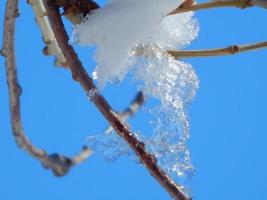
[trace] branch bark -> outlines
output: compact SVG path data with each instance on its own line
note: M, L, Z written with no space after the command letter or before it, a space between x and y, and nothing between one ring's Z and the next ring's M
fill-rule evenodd
M6 73L8 85L10 104L11 119L12 127L13 134L19 147L24 150L30 155L35 158L39 160L46 169L51 169L56 176L62 176L66 174L72 167L79 163L84 161L91 153L89 149L85 147L80 154L72 158L62 155L56 153L54 154L48 155L45 150L39 148L33 145L27 137L24 131L21 118L20 105L20 98L22 90L18 82L16 63L15 48L14 42L15 40L15 26L16 18L18 15L18 0L7 0L5 15L4 24L3 46L1 51L1 55L5 57Z
M215 8L226 7L234 7L242 9L248 8L254 6L253 1L254 0L223 0L221 1L215 1L204 3L197 4L193 5L185 5L177 7L177 8L170 13L169 14L169 15L173 15L182 13L186 12L202 10Z
M182 190L182 186L176 185L167 174L157 165L157 161L154 155L150 154L146 150L145 144L137 139L135 135L130 131L126 125L122 123L118 116L113 110L104 97L100 94L92 80L89 76L84 68L72 46L68 43L69 39L64 27L57 5L51 0L45 0L44 4L46 8L48 17L59 46L63 53L66 59L74 80L78 81L83 88L90 99L95 105L111 125L118 134L120 136L126 141L140 159L141 163L148 169L151 174L174 199L179 200L188 200L189 198L184 194Z
M32 7L33 8L36 19L42 33L42 37L45 44L46 45L43 50L43 54L46 55L54 55L55 57L55 65L63 67L67 67L66 64L66 60L59 47L55 38L54 34L51 29L50 25L47 19L46 11L44 10L43 1L44 0L27 0L27 1ZM92 11L99 8L99 5L94 2L95 1L89 0L55 0L55 5L56 3L58 7L63 7L64 11L63 15L74 24L78 24L82 21L83 17L84 17Z
M177 59L187 58L198 57L205 57L216 56L229 55L233 55L239 53L255 50L265 48L267 48L267 42L258 42L260 43L256 43L247 45L234 45L224 48L209 49L203 50L187 50L189 51L183 50L179 50L181 51L175 50L169 50L168 52L169 54Z
M144 95L142 91L139 91L136 96L134 100L131 102L130 106L123 111L123 112L118 113L118 115L120 119L122 122L126 122L128 118L134 115L141 107L144 103ZM105 133L110 133L114 130L112 126L110 126L106 129Z

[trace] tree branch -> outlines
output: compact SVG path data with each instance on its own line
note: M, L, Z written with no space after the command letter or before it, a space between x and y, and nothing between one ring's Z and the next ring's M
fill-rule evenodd
M44 55L54 55L55 57L55 65L60 66L67 67L66 64L66 60L59 47L58 46L57 42L55 39L54 33L52 31L50 26L49 25L46 14L44 9L43 2L42 0L28 0L27 2L32 6L36 20L36 21L38 24L41 31L43 40L46 46L44 47L43 52Z
M82 152L73 158L70 158L63 155L55 154L48 155L44 149L40 149L33 145L27 137L24 132L21 118L20 107L20 98L22 90L18 82L16 64L15 49L14 45L15 35L14 37L15 29L15 22L18 15L18 0L7 0L5 15L4 26L3 45L1 53L5 58L6 70L10 102L10 107L12 128L13 134L19 147L24 150L30 155L35 158L39 160L45 168L52 170L54 174L58 176L62 176L66 174L70 169L70 168L79 163L84 161L91 153L89 149L85 147Z
M205 3L203 3L192 5L189 4L188 6L181 4L184 6L180 6L178 7L170 13L169 14L169 15L173 15L177 14L191 11L195 11L207 9L225 7L234 7L242 9L248 8L254 6L253 1L254 0L224 0L220 1L216 1Z
M203 50L191 50L185 51L187 50L183 50L177 51L179 50L173 50L167 51L169 54L177 59L187 58L198 57L205 57L216 56L229 55L233 55L239 53L255 50L265 48L267 48L267 42L259 42L261 43L256 43L247 45L243 45L237 46L239 45L234 45L224 48L209 49Z
M175 184L167 174L157 165L157 161L154 155L151 154L146 151L145 144L142 142L138 141L137 137L130 131L126 125L122 123L118 116L113 110L104 97L100 94L92 80L89 76L84 68L72 46L68 43L69 39L64 27L57 5L56 6L52 0L48 1L44 1L45 9L46 7L48 17L59 46L63 53L67 61L69 67L71 71L73 78L78 81L85 91L90 99L96 106L99 110L112 126L119 136L121 136L129 145L140 159L141 163L148 169L151 174L174 199L179 200L189 200L182 191L182 186Z
M144 95L142 91L139 91L136 96L134 100L133 100L128 108L127 108L122 112L118 114L118 116L122 122L124 122L130 117L134 115L140 108L144 103ZM105 132L106 133L110 133L114 130L112 126L110 126L110 128L109 126Z
M59 47L58 46L57 42L47 19L46 11L44 10L43 1L44 0L27 0L28 3L32 6L36 20L40 28L43 38L43 40L46 46L43 50L43 54L46 55L54 55L55 57L55 65L59 66L66 67L66 60ZM63 15L74 24L77 24L81 22L83 18L84 17L92 11L99 8L99 5L94 2L95 1L89 0L54 0L55 4L59 7L63 7L64 11Z

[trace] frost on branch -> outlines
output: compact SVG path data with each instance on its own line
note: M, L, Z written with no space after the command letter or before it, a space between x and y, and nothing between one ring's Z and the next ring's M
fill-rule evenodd
M153 136L149 138L145 138L142 134L137 134L137 137L145 142L147 149L157 157L159 165L167 172L172 175L175 175L181 178L192 172L193 168L190 159L190 155L186 147L186 141L189 136L189 128L186 110L187 105L191 102L195 95L198 85L198 79L194 71L190 65L181 61L176 60L167 53L167 49L182 48L190 43L197 36L198 30L198 25L191 12L177 15L167 16L171 11L182 3L182 1L176 0L110 0L104 8L95 11L74 29L74 41L84 46L97 46L97 51L95 57L97 64L94 74L101 88L108 82L115 82L122 80L129 71L133 78L147 97L151 97L160 100L160 104L150 110L155 117L153 124L154 129ZM88 145L95 151L101 153L108 160L113 160L123 154L131 154L127 144L114 134L105 133L97 136L90 136L88 139Z

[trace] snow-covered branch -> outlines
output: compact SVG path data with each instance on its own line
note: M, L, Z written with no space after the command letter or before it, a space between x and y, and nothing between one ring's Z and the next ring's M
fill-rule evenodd
M98 4L91 0L28 0L32 7L38 24L41 30L46 46L42 52L47 55L54 55L56 59L56 65L68 67L74 80L78 82L84 90L86 94L111 125L105 132L110 133L114 130L122 141L127 143L127 147L137 155L143 165L147 168L150 173L175 200L189 200L190 198L184 193L183 186L175 183L171 177L173 173L183 178L193 169L190 159L190 154L186 146L186 142L189 137L189 126L186 109L194 97L198 88L198 78L191 65L183 62L181 58L227 55L239 53L267 47L267 42L239 46L235 45L224 48L186 51L182 50L168 50L184 47L197 37L199 29L198 24L191 11L223 7L235 7L243 9L254 6L266 7L266 0L231 0L194 4L194 0L179 1L173 0L146 0L138 2L130 0L110 0L109 5L100 9ZM23 129L20 111L20 96L22 91L18 82L14 44L15 21L18 14L18 0L7 0L4 31L3 46L1 53L6 59L6 66L13 133L19 147L27 151L27 153L41 162L45 168L49 168L58 176L63 176L75 165L82 162L90 156L91 150L86 146L80 153L72 158L55 153L50 155L44 150L33 145L27 137ZM100 86L104 86L106 82L113 82L123 79L128 71L132 70L133 79L142 83L141 88L144 92L139 92L136 98L128 108L122 113L115 112L104 97L100 93L93 80L88 74L71 44L62 21L62 14L74 24L74 42L84 45L97 45L96 59L97 65L94 74ZM159 100L160 104L155 113L159 119L152 138L146 138L131 131L125 122L128 118L136 112L144 102L144 94ZM63 8L64 13L60 13L59 8ZM179 2L179 7L173 10Z
M104 97L100 94L95 85L93 81L88 75L82 64L78 58L72 46L68 42L68 36L66 32L58 9L52 3L45 2L45 5L47 12L53 31L58 42L59 46L63 53L74 78L79 82L91 100L96 106L103 115L109 122L114 129L129 145L137 155L142 163L162 186L162 187L166 189L173 198L177 200L188 200L189 198L185 196L182 190L182 186L175 184L172 180L157 164L157 160L154 155L147 152L146 147L144 143L139 141L135 135L130 131L126 125L122 123L118 116L113 110Z

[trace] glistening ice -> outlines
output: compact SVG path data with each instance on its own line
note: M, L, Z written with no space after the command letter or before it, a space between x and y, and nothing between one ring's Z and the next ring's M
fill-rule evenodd
M145 143L147 149L157 157L159 165L168 173L177 177L184 177L193 171L189 152L186 146L186 142L189 137L189 123L187 117L187 108L195 96L199 83L198 78L190 64L175 59L168 54L166 50L173 49L179 49L183 48L196 38L199 30L198 23L193 17L193 12L183 14L167 16L168 14L183 2L179 0L109 0L106 6L100 9L95 11L84 19L82 23L74 28L74 36L75 42L83 46L97 46L95 57L97 64L94 73L94 77L97 78L98 85L102 88L108 83L112 83L122 81L128 72L136 82L137 87L143 91L146 96L158 99L160 102L157 106L149 109L154 117L153 128L153 136L146 137L140 133L136 133L137 137ZM90 147L97 152L101 153L107 160L114 160L119 156L125 154L133 155L127 144L113 133L111 134L103 134L89 137L87 142Z

